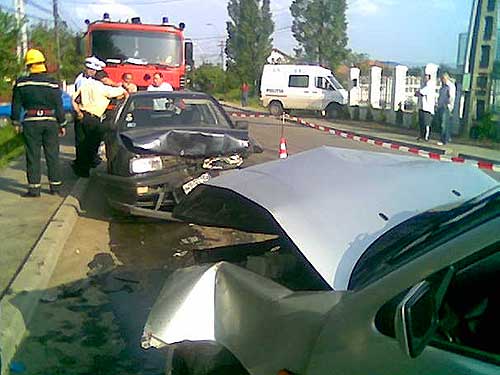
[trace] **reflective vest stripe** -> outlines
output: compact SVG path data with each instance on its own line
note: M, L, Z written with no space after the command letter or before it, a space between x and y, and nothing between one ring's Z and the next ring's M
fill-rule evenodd
M16 87L31 86L43 86L53 88L59 88L59 85L54 83L47 82L31 81L25 81L23 82L17 83Z
M44 116L42 117L27 117L22 121L56 121L58 120L54 117L48 116Z

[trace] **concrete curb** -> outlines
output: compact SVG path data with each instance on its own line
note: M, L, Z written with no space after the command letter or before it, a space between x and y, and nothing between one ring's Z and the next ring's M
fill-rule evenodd
M80 210L80 201L86 190L89 179L78 179L70 193L63 201L49 221L38 241L34 246L29 256L16 276L9 289L0 302L0 344L1 374L7 374L9 370L9 364L23 338L29 323L48 284L65 244L71 233L79 215Z

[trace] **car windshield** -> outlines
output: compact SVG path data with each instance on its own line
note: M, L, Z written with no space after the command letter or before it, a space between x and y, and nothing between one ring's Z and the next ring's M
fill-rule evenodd
M94 55L105 61L109 59L118 59L123 62L138 64L159 64L171 66L179 66L182 62L182 54L181 41L178 36L164 32L154 32L110 30L97 30L92 33L92 50Z
M168 126L183 127L230 128L230 124L210 98L190 98L168 95L152 95L150 96L142 96L132 97L121 115L121 124L123 129L146 127Z

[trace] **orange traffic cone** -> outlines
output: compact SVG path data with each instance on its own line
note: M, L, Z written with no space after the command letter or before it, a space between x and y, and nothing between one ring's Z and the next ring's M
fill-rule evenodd
M280 159L284 159L288 157L287 149L286 138L285 137L281 137L280 140L279 157Z

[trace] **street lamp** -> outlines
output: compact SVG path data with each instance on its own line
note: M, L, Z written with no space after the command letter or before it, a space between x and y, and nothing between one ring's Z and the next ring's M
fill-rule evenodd
M222 38L217 46L220 47L220 65L223 70L224 70L224 41ZM223 33L219 33L219 29L218 28L215 24L211 23L206 23L206 26L211 26L213 27L215 31L217 36L221 35L220 36L222 37Z

